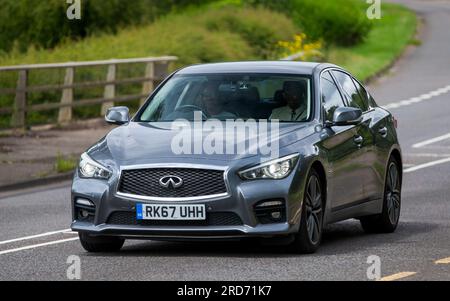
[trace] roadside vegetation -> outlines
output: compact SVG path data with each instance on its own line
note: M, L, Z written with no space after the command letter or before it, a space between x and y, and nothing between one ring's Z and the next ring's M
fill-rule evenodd
M388 66L413 39L417 23L415 14L402 6L383 3L381 20L369 20L366 16L367 3L359 0L297 0L287 1L261 0L175 1L139 0L139 3L159 3L159 8L154 8L155 13L165 6L164 15L138 12L134 21L119 20L114 25L88 24L83 34L73 36L70 32L58 38L54 44L43 44L30 38L17 37L26 45L15 44L7 51L0 52L0 65L8 65L139 57L170 55L178 56L179 60L171 66L172 69L191 64L204 62L277 59L300 52L308 54L299 58L303 60L322 60L342 65L364 80ZM61 84L64 77L63 71L48 71L31 72L29 85ZM75 81L104 80L105 70L84 68L76 72ZM49 112L31 113L27 117L31 124L54 123L58 112L54 110ZM31 93L28 98L29 103L58 102L61 96L56 93ZM77 107L74 112L75 117L81 119L99 116L100 106ZM119 68L119 76L140 77L144 71L142 66L131 65L126 68ZM103 92L102 88L93 88L75 92L75 99L99 97ZM14 87L17 80L17 73L0 73L1 87ZM118 95L139 94L141 85L117 86ZM11 106L15 96L0 96L0 106ZM105 17L117 13L113 4L105 4ZM9 127L9 116L0 116L0 128ZM5 37L2 21L0 17L0 40ZM93 5L101 5L109 1L92 0ZM138 107L137 103L127 103L133 110ZM90 19L89 23L103 22L101 18L96 21ZM135 13L124 10L124 16ZM0 0L1 4L13 0ZM58 2L53 0L48 3Z
M68 22L66 15L67 3L62 0L48 0L44 1L34 0L0 0L0 52L9 52L14 48L20 51L26 50L32 44L38 47L47 48L55 47L61 42L69 39L78 40L101 33L117 33L119 29L128 26L147 24L168 13L182 10L188 7L193 7L214 1L215 0L134 0L130 1L118 0L95 0L81 1L82 9L82 20L75 22Z
M340 46L330 47L326 54L327 60L342 66L350 71L356 76L362 80L366 80L388 67L401 55L406 46L410 45L420 45L420 41L414 39L418 22L415 13L404 7L399 5L389 4L383 4L383 15L381 19L373 21L374 27L368 34L364 41L352 47L342 47Z
M74 170L77 164L77 159L72 156L65 156L60 153L58 153L56 158L55 165L55 171L58 173L65 173Z

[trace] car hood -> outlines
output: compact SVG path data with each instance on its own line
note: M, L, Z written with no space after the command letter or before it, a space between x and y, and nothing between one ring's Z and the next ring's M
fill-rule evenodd
M251 157L259 154L259 152L255 152L254 148L258 148L258 143L244 139L247 146L245 153L238 153L237 148L237 144L235 139L230 140L223 136L223 131L214 131L220 135L215 137L216 142L223 145L221 153L207 154L202 147L199 152L195 152L193 145L211 145L210 141L212 132L196 128L191 123L182 128L173 128L171 122L147 123L131 122L128 124L117 128L111 131L104 139L101 144L106 145L111 155L113 160L121 165L139 164L151 160L178 158L201 159L227 161ZM296 142L314 133L314 125L310 123L295 124L291 123L280 123L278 128L269 126L267 132L269 137L273 137L274 145L278 144L278 151L288 145ZM174 141L180 141L180 137L184 137L181 132L186 130L189 126L190 138L184 141L191 141L191 151L186 153L180 153L180 149L174 150L173 145ZM241 135L245 135L245 130L238 127L234 133L235 137ZM229 153L226 150L226 146L231 140L234 151Z

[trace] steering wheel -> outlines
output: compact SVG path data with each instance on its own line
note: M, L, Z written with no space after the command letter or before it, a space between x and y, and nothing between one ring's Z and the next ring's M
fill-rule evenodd
M200 111L202 114L202 118L204 119L208 119L207 115L204 113L202 108L198 106L194 105L183 105L174 110L176 111L174 112L189 112Z

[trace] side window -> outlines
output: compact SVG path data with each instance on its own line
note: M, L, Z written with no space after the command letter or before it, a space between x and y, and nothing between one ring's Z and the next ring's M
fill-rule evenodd
M321 81L321 94L322 102L325 113L326 120L332 121L333 115L336 108L344 106L344 104L340 93L333 79L327 70L322 74Z
M351 77L345 73L338 71L333 71L333 73L343 89L345 94L346 94L349 101L349 105L352 107L358 108L362 110L363 112L367 111L368 108L365 103L358 91Z
M357 81L353 78L354 85L355 85L363 101L366 108L376 107L375 106L373 99L368 93L366 89Z

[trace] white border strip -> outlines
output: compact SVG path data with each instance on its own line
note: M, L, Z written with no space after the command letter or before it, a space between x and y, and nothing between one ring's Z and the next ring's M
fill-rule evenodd
M430 162L423 164L417 165L413 167L408 168L404 170L404 173L407 173L419 170L425 168L433 166L438 165L445 163L450 162L450 158L445 158L443 159L442 159Z
M417 143L411 146L414 148L419 148L424 146L445 140L450 139L450 133L430 139Z
M393 109L405 106L407 106L427 100L428 100L446 93L450 92L450 85L447 86L439 89L435 90L425 94L405 100L400 101L391 103L383 106L382 107L386 109Z
M39 244L31 245L23 247L12 249L1 251L0 250L0 255L2 255L15 252L31 249L32 249L45 246L53 245L67 242L72 241L78 240L80 238L76 237L74 238L72 238L54 241Z
M35 235L18 238L4 241L0 241L0 245L7 244L20 241L33 239L42 237L49 236L61 233L71 232L71 229L65 229L63 230L53 231Z

